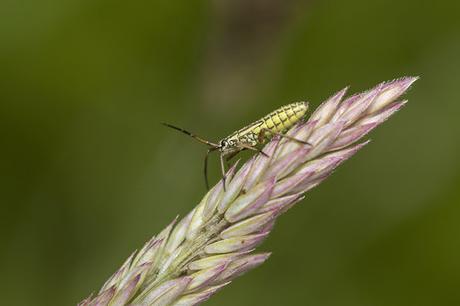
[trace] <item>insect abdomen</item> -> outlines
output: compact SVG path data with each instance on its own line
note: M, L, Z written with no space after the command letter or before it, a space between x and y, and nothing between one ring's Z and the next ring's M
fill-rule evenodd
M302 118L303 118L307 111L308 107L308 102L296 102L279 108L261 119L235 132L224 139L229 142L231 148L237 146L240 142L252 146L254 146L260 143L260 133L264 130L269 130L277 133L281 133L291 127ZM269 132L263 132L262 142L263 142L272 136Z
M275 132L280 133L290 128L302 118L303 118L307 111L308 107L308 102L297 102L282 107L274 111L263 118L261 120L263 123L254 128L253 132L256 134L265 129Z

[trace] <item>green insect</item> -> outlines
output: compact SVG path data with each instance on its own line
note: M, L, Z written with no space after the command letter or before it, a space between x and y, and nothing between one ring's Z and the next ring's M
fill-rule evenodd
M216 143L207 140L188 131L170 124L162 123L166 126L179 131L210 147L205 155L204 164L204 176L207 189L209 189L209 185L207 171L208 157L211 152L218 150L220 153L220 161L223 178L223 185L225 190L225 163L228 163L235 155L244 150L249 150L256 151L268 157L268 156L256 146L264 143L275 135L278 135L303 144L310 145L309 143L283 134L304 117L308 109L308 102L296 102L279 108L264 117L233 133Z

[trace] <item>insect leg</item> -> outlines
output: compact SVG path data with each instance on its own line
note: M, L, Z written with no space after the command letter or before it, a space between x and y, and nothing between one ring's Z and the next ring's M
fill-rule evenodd
M239 150L229 153L225 155L226 157L226 161L228 162L232 159L244 149L245 148L239 148ZM228 167L228 164L227 165Z
M290 140L298 142L302 144L312 146L311 144L305 141L297 139L298 138L293 137L277 132L264 128L262 129L261 129L258 138L259 136L259 142L262 142L264 135L265 137L265 132L267 132L273 135L278 135L278 136L286 138Z
M226 190L226 179L225 162L225 155L226 154L222 153L220 155L220 161L222 174L223 188L225 192Z
M206 155L205 154L204 165L204 174L205 182L207 190L209 190L209 184L207 172L208 166L208 157L211 152L216 150L218 148L210 148L209 150L208 148Z
M259 153L265 156L266 157L270 157L269 155L262 151L262 150L252 146L244 144L240 143L242 144L238 144L238 146L242 148L247 149L258 152Z

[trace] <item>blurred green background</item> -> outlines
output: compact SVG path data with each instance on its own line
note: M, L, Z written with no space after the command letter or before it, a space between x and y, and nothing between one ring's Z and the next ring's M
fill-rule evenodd
M330 179L309 193L306 199L280 219L273 233L260 249L274 251L270 261L217 294L206 305L374 305L460 305L460 123L460 5L458 1L398 1L394 0L360 1L290 1L235 0L209 1L1 0L0 5L0 185L1 216L0 289L1 305L73 305L98 288L129 254L178 215L185 215L203 196L202 160L205 148L187 138L158 124L163 121L183 126L214 140L286 103L307 99L314 107L338 89L351 84L351 92L363 90L385 80L406 75L422 76L407 95L410 104L370 135L374 141L339 169ZM213 181L219 176L216 155L211 165Z

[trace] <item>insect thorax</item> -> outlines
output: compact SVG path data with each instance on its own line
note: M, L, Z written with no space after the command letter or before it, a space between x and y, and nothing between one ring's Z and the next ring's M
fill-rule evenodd
M256 146L258 143L257 135L255 133L249 132L248 133L242 134L235 133L225 138L220 141L221 148L221 152L226 152L230 153L232 152L239 151L245 146Z

